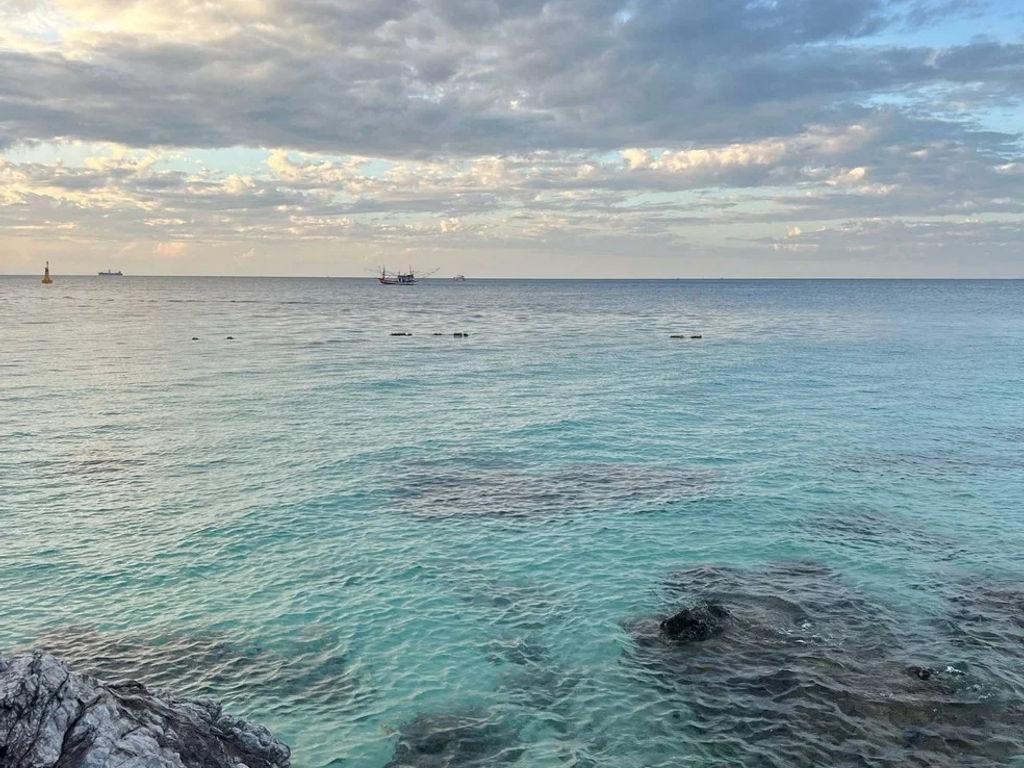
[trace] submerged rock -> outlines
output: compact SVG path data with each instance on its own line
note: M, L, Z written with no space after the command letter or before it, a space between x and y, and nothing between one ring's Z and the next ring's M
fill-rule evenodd
M469 715L422 715L402 726L393 758L384 768L489 768L496 765L515 762L522 754L523 750L515 736L485 716Z
M266 728L222 713L220 705L211 700L180 698L166 691L149 689L137 682L106 683L72 671L62 662L47 653L37 652L6 660L0 657L0 764L7 768L97 768L115 765L122 768L287 768L291 765L289 748L274 738Z
M961 582L944 584L939 590L948 594L951 611L939 627L958 648L984 657L994 655L1013 660L1016 668L1022 671L1016 681L1019 694L1024 698L1024 635L1024 586L1018 582L987 581L978 576Z
M540 518L611 510L643 512L657 510L680 501L706 497L714 491L716 475L706 469L642 464L574 463L533 471L513 466L444 466L427 463L405 468L398 481L391 486L392 508L404 513L433 518L464 515Z
M705 601L685 609L661 622L660 627L662 632L670 639L676 642L683 643L707 640L723 633L725 629L725 623L729 616L729 612L719 604Z
M34 638L31 646L13 651L25 653L37 649L55 656L78 672L104 680L125 679L139 680L151 687L172 690L187 697L203 697L214 691L233 690L238 701L249 702L257 698L288 701L304 710L356 711L369 692L360 682L348 662L343 641L336 633L327 632L291 646L284 652L222 632L193 630L179 633L136 631L105 632L86 624L58 627Z
M1007 765L1024 752L1024 703L1015 684L1017 658L1010 653L978 655L977 660L963 664L964 648L951 645L925 623L851 588L835 571L813 564L795 563L750 570L701 565L676 574L666 588L671 600L685 599L729 606L725 629L714 642L676 642L665 628L668 623L686 639L714 631L716 617L697 606L661 622L654 616L629 625L635 644L628 657L638 680L644 680L689 716L679 721L680 737L702 756L702 765L792 768L815 765L846 766L986 767ZM1014 603L1001 592L1000 612Z

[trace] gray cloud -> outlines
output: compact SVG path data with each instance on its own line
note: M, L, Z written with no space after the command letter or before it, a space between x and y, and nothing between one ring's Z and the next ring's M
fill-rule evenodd
M1020 125L993 115L1021 109L1024 92L1024 39L963 36L958 44L935 48L915 41L919 30L984 13L986 3L939 0L448 0L268 0L264 3L137 0L129 6L118 0L50 0L39 9L62 8L76 23L39 30L18 27L38 4L11 0L0 14L0 98L0 150L42 142L41 155L65 152L74 141L115 143L140 149L128 156L94 147L76 149L70 162L0 159L0 227L8 242L59 242L87 250L103 243L168 242L160 254L173 257L185 242L246 253L253 243L325 244L477 252L567 253L674 258L681 252L751 264L767 256L797 266L832 256L884 265L885 248L898 247L918 260L983 252L1005 272L1019 251L1024 181ZM195 148L281 148L239 161L233 171L207 170L195 157Z
M941 51L872 44L868 36L921 15L944 12L933 5L839 0L777 0L773 2L677 0L515 2L400 0L370 3L278 0L266 21L212 10L206 24L217 33L208 39L171 38L161 42L145 34L98 34L62 50L0 51L0 135L7 141L64 137L121 142L135 146L283 146L322 151L395 156L518 152L531 149L603 148L746 140L791 133L813 123L858 120L869 97L894 93L911 100L921 88L972 86L974 100L1019 99L1024 87L1024 45L974 42Z

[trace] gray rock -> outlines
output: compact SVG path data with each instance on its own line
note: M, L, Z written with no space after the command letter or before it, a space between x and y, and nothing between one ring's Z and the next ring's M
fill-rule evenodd
M663 633L672 640L679 643L697 642L704 641L721 634L725 631L725 625L730 613L723 607L717 604L705 601L685 609L661 622L660 627Z
M5 768L194 768L290 768L290 750L266 729L222 713L220 705L209 699L185 699L163 690L151 690L136 681L108 683L70 671L65 664L49 654L36 652L7 660L0 658L0 764Z

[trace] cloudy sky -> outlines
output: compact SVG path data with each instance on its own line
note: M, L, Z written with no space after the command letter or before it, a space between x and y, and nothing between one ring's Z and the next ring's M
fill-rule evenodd
M1024 5L1018 0L51 0L0 0L0 273L35 273L47 258L59 273L87 273L110 266L135 274L270 274L357 275L382 262L477 276L1024 276Z

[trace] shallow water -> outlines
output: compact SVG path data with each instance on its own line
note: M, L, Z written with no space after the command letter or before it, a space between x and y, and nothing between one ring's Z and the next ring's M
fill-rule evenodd
M810 675L796 657L751 655L742 635L694 650L661 649L653 662L635 628L701 597L707 566L733 574L732 598L777 625L788 621L771 600L788 599L817 618L822 632L851 632L850 642L823 643L826 665L883 637L893 686L903 695L902 664L968 670L974 687L928 693L935 707L985 705L985 716L1011 733L1024 693L1024 283L937 281L428 282L392 290L368 280L133 278L62 278L47 288L30 278L0 278L0 651L48 646L85 668L221 698L232 712L257 719L292 745L296 766L473 765L556 766L811 765L846 754L806 748L853 738L839 731L802 735L790 720L768 741L750 722L750 675L760 663ZM857 703L857 726L877 764L902 764L935 753L965 765L1019 764L1022 743L1011 738L998 749L935 746L915 716ZM795 696L800 707L826 706L796 685L754 703ZM815 615L824 572L840 598ZM974 725L939 719L941 725L976 743ZM717 674L734 661L742 684ZM805 582L774 578L794 566Z

